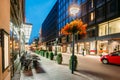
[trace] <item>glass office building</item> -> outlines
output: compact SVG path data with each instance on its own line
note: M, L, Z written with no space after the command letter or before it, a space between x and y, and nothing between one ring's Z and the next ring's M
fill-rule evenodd
M120 50L120 15L120 1L118 0L58 0L58 18L59 36L59 45L61 45L61 52L66 53L71 53L71 44L72 40L70 35L68 36L61 36L61 32L60 31L63 26L68 23L72 20L76 18L80 18L84 21L83 22L88 24L87 31L87 36L84 38L83 39L80 35L76 36L75 51L76 54L80 54L82 51L82 49L85 49L86 53L86 54L95 55L107 54L114 51L115 50ZM79 13L74 17L69 15L68 9L71 4L75 3L79 5L80 9Z
M120 11L120 0L57 0L57 2L45 20L42 25L42 32L43 42L45 42L46 46L51 46L55 46L55 42L57 37L58 39L57 44L57 48L58 52L67 53L71 53L72 49L71 50L72 42L72 35L64 36L61 34L61 28L62 28L68 23L77 18L82 19L83 22L88 24L87 29L87 33L86 37L85 37L78 35L75 36L75 54L81 54L83 49L85 49L85 53L89 55L96 55L107 54L114 51L115 50L120 50ZM75 16L70 16L68 10L71 4L77 4L78 5L80 9L79 13ZM52 47L51 48L50 50L53 50Z

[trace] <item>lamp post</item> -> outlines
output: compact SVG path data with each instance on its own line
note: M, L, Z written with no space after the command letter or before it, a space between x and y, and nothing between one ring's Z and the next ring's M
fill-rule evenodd
M71 16L76 16L76 15L79 11L80 10L78 5L74 4L72 4L69 8L69 12ZM74 72L74 46L75 40L74 42L75 39L75 35L74 37L75 33L73 31L72 36L72 75Z

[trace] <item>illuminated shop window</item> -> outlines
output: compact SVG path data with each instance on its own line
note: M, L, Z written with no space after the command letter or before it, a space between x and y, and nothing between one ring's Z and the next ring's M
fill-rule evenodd
M102 23L104 24L100 24L99 27L99 36L109 35L108 34L108 24L106 23Z
M120 18L118 18L113 20L112 20L108 22L103 23L98 25L99 27L99 36L102 36L110 34L120 33Z
M109 34L120 33L120 19L118 20L116 20L109 23Z

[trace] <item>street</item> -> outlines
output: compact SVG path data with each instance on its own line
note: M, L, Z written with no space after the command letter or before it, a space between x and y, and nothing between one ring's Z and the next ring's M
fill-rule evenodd
M92 77L96 78L95 77L102 79L100 80L120 80L120 66L111 64L107 64L106 66L106 64L102 64L99 59L101 57L97 56L93 56L85 55L87 56L77 55L78 57L78 63L77 72L84 74L92 78ZM63 64L67 64L69 60L69 56L72 54L63 54L64 56L63 57L64 61Z

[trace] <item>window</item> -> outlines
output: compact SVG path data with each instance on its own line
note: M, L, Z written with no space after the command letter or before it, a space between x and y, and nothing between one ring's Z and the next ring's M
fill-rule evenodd
M105 1L106 0L96 0L97 6L101 6Z
M95 27L93 27L87 30L88 35L87 33L88 37L95 37Z
M93 21L95 18L95 12L91 12L89 15L89 21Z
M97 9L97 19L101 19L105 18L105 8L103 7L101 7Z
M117 11L117 7L116 4L117 6L116 0L114 0L110 1L107 5L107 14L110 15L116 12Z
M87 15L83 17L82 18L83 22L87 23L88 21L88 16Z
M82 12L81 10L83 16L84 15L85 15L87 11L87 9L86 5L83 5L82 8Z
M106 22L102 24L97 25L99 26L99 36L102 36L110 34L120 33L120 24L119 26L120 22L120 19L119 18L108 22Z
M109 24L109 34L120 33L120 18L119 20L111 21Z
M99 36L109 35L108 34L108 23L102 23L104 24L99 24Z
M93 0L91 0L88 2L89 8L90 9L92 9L94 7L94 3Z

